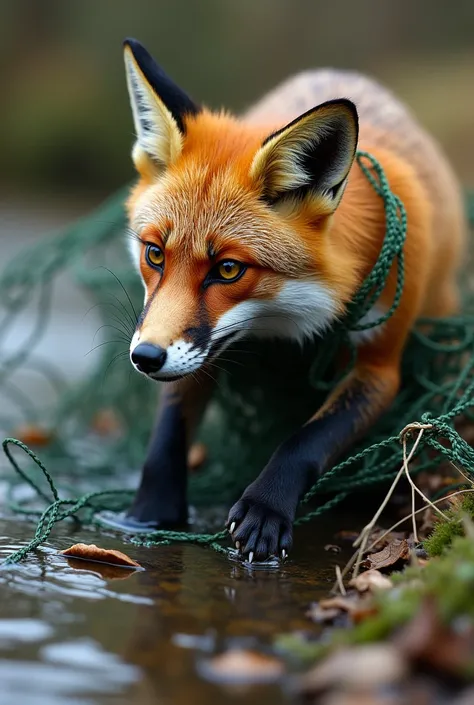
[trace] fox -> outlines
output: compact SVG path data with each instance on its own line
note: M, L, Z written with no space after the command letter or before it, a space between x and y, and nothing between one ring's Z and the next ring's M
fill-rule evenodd
M304 71L286 80L241 114L209 109L196 102L170 78L137 39L124 40L125 70L135 134L132 158L138 176L126 202L132 257L145 289L144 303L130 346L130 362L139 373L161 384L157 416L137 492L124 521L131 532L183 525L188 520L187 487L187 454L214 388L209 367L231 344L253 337L269 339L277 357L281 340L324 344L324 334L342 318L360 286L375 265L384 239L386 223L384 205L356 159L357 149L367 151L381 164L392 192L400 198L406 211L405 280L400 303L391 317L372 328L351 334L356 348L356 364L295 434L282 440L256 478L229 511L226 526L241 557L251 563L274 556L285 560L292 549L294 520L300 498L352 445L363 437L390 406L399 389L401 357L410 332L419 318L450 316L459 311L458 273L465 253L467 227L460 185L440 147L398 98L372 78L350 70L321 69ZM376 322L390 309L397 289L397 263L392 265L384 290L362 322Z

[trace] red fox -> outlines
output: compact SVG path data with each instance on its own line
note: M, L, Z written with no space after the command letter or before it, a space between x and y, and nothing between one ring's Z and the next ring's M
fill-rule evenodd
M393 192L398 195L406 207L408 227L405 248L405 283L400 305L389 321L353 336L357 347L357 365L299 431L281 443L260 474L231 509L226 523L236 547L249 562L274 555L285 559L292 545L292 525L299 499L323 472L366 431L391 403L400 385L400 360L408 334L418 317L451 315L458 309L457 270L463 255L466 229L461 189L439 147L392 94L372 80L357 73L332 70L308 71L287 80L240 117L200 107L164 73L141 44L130 38L124 44L126 73L136 136L132 157L139 176L127 202L133 258L145 286L145 302L130 347L131 362L137 371L164 384L157 419L139 489L126 521L129 528L161 528L187 521L186 483L187 451L213 388L207 366L230 344L250 336L272 337L276 356L279 338L298 342L322 336L340 317L377 259L385 233L385 206L355 160L357 147L369 152L381 163ZM390 308L396 290L396 268L394 264L382 295L366 319L375 321Z

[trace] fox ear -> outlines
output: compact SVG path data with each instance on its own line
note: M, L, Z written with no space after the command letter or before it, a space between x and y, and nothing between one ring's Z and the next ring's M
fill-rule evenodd
M269 136L255 155L251 166L250 175L259 184L264 199L271 204L275 204L284 199L302 200L309 197L316 201L317 206L321 213L330 214L335 210L342 196L349 172L355 156L358 137L358 115L354 104L345 98L326 102L305 113L285 127Z
M140 173L149 175L158 173L175 161L181 152L185 128L185 116L198 114L200 109L164 72L140 43L133 39L125 39L124 44L124 55L127 83L137 139L132 155L135 165Z

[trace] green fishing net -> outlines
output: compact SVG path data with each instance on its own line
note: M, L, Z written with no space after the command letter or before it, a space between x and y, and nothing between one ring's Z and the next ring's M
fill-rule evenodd
M0 393L21 412L24 424L40 426L48 432L41 446L33 452L24 444L10 438L3 442L8 461L2 476L8 487L8 505L14 513L40 518L34 541L10 557L15 562L46 538L56 522L74 514L86 523L100 523L100 511L121 511L129 506L144 458L157 404L157 387L133 371L128 360L128 345L143 298L142 285L129 263L125 239L126 223L123 205L128 190L124 190L64 232L29 248L27 257L19 256L6 266L0 280L3 336L34 307L34 325L25 343L12 354L3 354L0 363ZM349 333L382 323L395 311L403 289L404 272L403 251L406 227L403 205L391 192L380 165L367 153L358 153L359 164L386 206L386 236L377 262L346 315L324 338L301 346L288 342L245 341L234 346L215 362L216 389L198 435L208 448L207 462L189 479L189 501L197 507L232 503L264 466L276 445L311 416L340 377L355 361ZM474 294L465 278L463 314L447 319L424 320L413 332L404 355L401 390L391 408L356 448L316 483L300 506L299 523L329 510L348 495L392 479L403 457L398 433L409 423L429 420L433 427L419 444L417 470L437 468L441 454L474 471L472 451L454 429L458 420L471 417L474 398ZM80 383L71 385L61 378L50 355L48 360L39 358L36 350L51 320L51 303L55 279L67 269L103 317L98 363ZM38 401L12 383L16 370L33 369L54 392L54 403L38 412ZM392 307L382 318L365 326L359 321L379 297L392 266L397 266L398 288ZM212 544L217 550L226 533L205 534L159 531L134 540L149 545L178 540ZM14 433L9 415L3 412L0 422L8 437ZM344 350L350 363L341 371L335 363ZM473 199L467 201L474 217ZM307 504L316 495L317 505Z

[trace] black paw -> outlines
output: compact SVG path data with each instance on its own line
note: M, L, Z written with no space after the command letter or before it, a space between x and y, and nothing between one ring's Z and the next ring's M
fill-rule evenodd
M229 530L237 548L250 562L257 560L264 560L272 556L280 556L285 559L292 547L292 521L291 517L266 505L263 501L254 500L244 497L235 504L230 511L226 525Z

